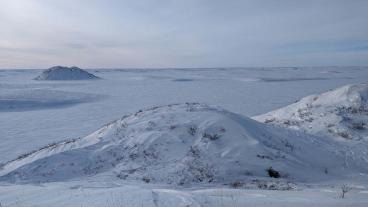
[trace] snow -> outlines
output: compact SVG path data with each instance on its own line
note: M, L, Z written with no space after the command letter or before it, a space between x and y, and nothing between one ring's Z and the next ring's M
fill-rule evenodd
M355 140L368 139L368 83L362 83L360 84L346 85L330 91L320 94L310 95L293 104L267 113L259 116L253 118L262 122L275 124L295 129L302 130L309 133L341 139L351 139Z
M57 90L41 89L28 89L26 90L5 90L0 96L0 112L10 112L21 111L38 110L52 108L57 108L73 106L73 105L95 101L100 100L105 96L99 95L84 93L61 91Z
M89 80L51 81L37 81L32 79L43 71L39 70L0 70L0 95L27 93L27 99L32 95L32 90L55 90L67 93L80 93L105 97L96 101L86 101L62 107L54 107L50 105L41 108L33 107L26 110L2 111L0 117L0 132L2 132L0 150L0 163L16 158L19 154L23 154L53 142L58 142L68 138L83 137L110 121L117 119L126 114L143 108L172 103L197 102L220 106L233 112L248 116L254 116L287 105L304 96L348 84L362 82L368 79L367 68L357 67L340 68L332 67L328 68L271 68L205 69L146 69L102 70L87 70L102 78L98 81ZM301 77L308 78L322 77L326 80L283 81L279 82L267 82L262 79L269 78L300 79ZM179 78L194 79L190 82L171 81ZM49 93L45 93L39 100L48 99ZM328 70L339 71L339 73L320 73ZM59 102L64 97L60 96ZM25 98L19 95L19 99ZM253 81L242 81L245 79Z
M268 178L267 168L271 167L276 170L287 180L308 181L348 176L352 173L358 173L355 169L344 165L343 154L336 154L340 147L336 143L279 128L274 128L256 122L246 117L232 113L217 107L212 107L202 104L189 103L171 105L142 110L111 123L84 138L69 140L47 146L5 164L0 171L0 180L15 182L29 182L33 183L70 180L103 173L117 179L133 179L148 182L182 185L194 183L228 183L255 178ZM349 163L354 167L361 163ZM328 169L331 173L326 173L324 169ZM321 161L320 157L326 158Z
M333 105L358 103L363 104L365 99L358 101L355 97L366 97L361 83L368 79L368 67L337 67L299 68L142 69L93 70L87 71L102 77L100 81L85 80L43 81L32 80L41 70L0 70L0 101L3 107L0 111L0 161L1 165L0 206L200 206L204 207L231 206L368 206L367 142L364 136L366 129L361 131L351 130L352 138L346 139L327 132L292 128L286 129L284 124L258 123L246 117L265 113L290 104L309 94L316 94L348 84L352 87L347 92L341 91L325 99L323 109L334 109ZM280 172L282 178L270 178L265 170L270 167ZM352 188L344 199L340 199L341 187L344 183ZM366 114L355 114L348 112L344 116L353 120L364 119ZM197 146L200 157L195 159L190 154L191 146ZM195 111L188 110L188 104L172 105L171 103L199 102L208 104L191 104ZM204 175L213 175L213 179L203 179L197 172L205 172ZM114 156L125 156L122 160L114 162ZM343 128L349 126L347 122L335 125ZM140 113L121 117L140 109ZM70 162L80 164L72 166L62 165ZM124 128L121 122L129 122L128 127ZM136 144L136 148L122 149ZM194 125L198 126L196 131L190 128ZM187 173L176 174L179 169ZM17 104L8 104L10 99ZM347 93L350 98L343 100Z
M11 206L66 207L64 206L77 207L83 206L94 207L99 207L103 206L112 207L126 206L133 207L171 207L175 206L182 207L217 207L232 206L236 207L249 206L262 207L266 206L285 207L307 207L311 206L322 207L344 207L348 206L355 207L366 207L368 203L368 197L365 189L354 189L347 193L344 199L340 199L340 189L337 187L311 188L307 188L295 191L255 190L233 189L225 187L209 187L205 189L201 188L187 189L175 189L154 185L146 185L123 183L84 183L76 182L51 183L40 185L11 185L0 187L0 198L2 206L6 207Z
M35 80L77 80L94 79L98 79L100 78L86 71L74 66L73 67L55 66L54 66L42 72L42 74L36 77Z

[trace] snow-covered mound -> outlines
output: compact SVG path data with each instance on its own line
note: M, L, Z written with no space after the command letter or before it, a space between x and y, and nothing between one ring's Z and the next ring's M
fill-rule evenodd
M362 83L364 84L348 85L320 94L308 96L295 103L280 109L275 110L259 116L253 117L256 120L266 123L272 123L295 129L300 129L315 134L319 134L348 139L352 139L356 140L363 139L368 139L368 83Z
M3 165L0 171L0 180L11 182L41 182L70 180L95 175L104 179L131 179L154 183L183 184L204 182L209 183L227 183L257 177L267 177L272 176L301 181L316 180L332 177L342 177L359 168L353 163L346 164L346 160L336 143L330 139L316 138L299 132L266 125L222 109L201 104L191 104L187 103L157 107L140 111L108 124L99 130L86 137L50 145L20 157Z
M94 79L98 79L100 78L88 72L77 67L70 67L56 66L48 69L42 72L42 74L36 77L35 80L79 80Z

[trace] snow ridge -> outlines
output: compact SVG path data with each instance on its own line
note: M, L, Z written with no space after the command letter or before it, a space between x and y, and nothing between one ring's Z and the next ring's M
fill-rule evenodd
M346 165L344 154L340 152L341 146L332 140L322 138L259 123L246 117L219 108L197 103L187 103L185 104L175 104L142 110L106 125L99 130L85 137L50 145L7 163L0 168L0 181L29 183L72 180L93 176L105 179L141 180L143 182L161 183L179 185L199 183L229 183L239 180L246 180L252 178L266 178L270 176L267 170L271 167L279 172L280 178L301 181L319 180L346 176L357 171L359 163L352 162Z
M285 107L254 117L255 120L266 123L270 123L294 129L302 130L309 133L338 138L357 140L368 140L368 83L361 83L363 84L347 85L321 94L311 95L306 97L295 103Z

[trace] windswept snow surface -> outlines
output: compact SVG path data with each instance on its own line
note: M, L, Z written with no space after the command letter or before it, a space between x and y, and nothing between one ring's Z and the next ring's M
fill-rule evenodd
M228 183L245 180L256 177L268 178L267 169L271 167L279 172L283 179L297 181L317 181L329 179L344 178L365 169L366 163L357 163L351 162L348 167L344 161L345 157L340 146L329 139L317 138L300 133L266 125L256 122L246 117L215 107L193 103L187 103L150 108L124 117L107 125L90 135L83 138L70 140L50 145L18 158L5 164L0 171L0 180L14 182L38 182L63 181L101 174L116 179L132 179L147 182L181 185L196 183Z
M94 79L98 79L100 78L86 71L74 66L73 67L55 66L54 66L42 72L42 74L36 77L35 80L77 80Z
M77 182L57 182L38 185L9 185L0 187L0 201L3 207L21 206L54 207L79 207L83 206L90 207L196 207L245 207L249 206L256 207L347 207L366 207L368 203L368 190L359 186L353 186L353 189L347 193L344 199L340 199L341 191L339 187L324 186L319 188L310 188L288 191L266 190L259 190L231 189L224 186L215 188L213 187L204 188L180 189L166 188L162 186L149 185L136 183L132 184L126 183L122 184L115 183Z
M72 106L77 104L90 102L98 100L104 97L103 95L91 94L85 93L71 92L55 90L41 89L30 89L26 90L15 90L17 91L9 90L0 94L0 112L15 112L20 111L39 110L44 109L65 107Z
M309 133L336 138L359 140L364 140L368 141L368 83L363 83L361 84L346 85L330 91L320 94L312 95L305 97L293 104L267 113L259 116L254 117L254 119L262 122L275 124L290 128L303 130Z

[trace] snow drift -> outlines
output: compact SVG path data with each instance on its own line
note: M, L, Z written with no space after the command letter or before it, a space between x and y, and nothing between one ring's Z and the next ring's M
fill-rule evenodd
M42 72L42 74L36 77L35 80L81 80L94 79L98 79L100 78L86 71L74 66L72 67L54 66Z
M346 176L358 168L352 163L347 164L343 153L339 151L339 146L333 140L313 137L300 132L269 126L219 108L200 104L187 103L152 108L140 111L108 124L99 130L86 137L70 140L50 145L20 157L3 165L0 169L0 180L10 182L37 182L62 181L92 176L108 179L131 179L145 182L173 184L208 183L226 183L253 178L265 178L270 176L270 167L279 174L280 178L301 181L318 180L330 177L339 177Z
M253 117L256 120L266 123L272 123L290 128L303 130L310 133L326 136L357 140L368 139L368 83L361 83L363 84L352 85L348 85L320 94L308 96L295 103L280 109L275 110L259 116Z

